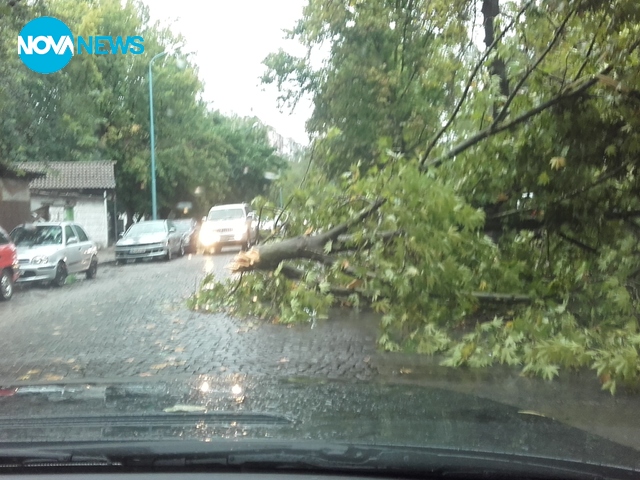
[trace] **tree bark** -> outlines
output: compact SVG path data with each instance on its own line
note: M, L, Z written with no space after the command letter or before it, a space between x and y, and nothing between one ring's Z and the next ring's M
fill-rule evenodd
M482 8L485 37L484 42L487 49L493 45L495 38L495 20L500 12L499 0L483 0ZM500 81L500 91L503 96L509 97L509 83L506 72L506 66L503 59L497 57L492 63L490 69L490 73L499 77ZM499 108L494 105L494 118L497 118Z
M352 227L358 225L364 220L377 211L387 200L379 198L368 207L362 210L351 219L322 233L312 236L302 235L275 243L259 245L246 252L239 253L228 267L233 273L237 273L258 270L273 270L282 262L287 260L304 259L314 260L328 265L336 261L325 254L324 250L327 243L336 241Z

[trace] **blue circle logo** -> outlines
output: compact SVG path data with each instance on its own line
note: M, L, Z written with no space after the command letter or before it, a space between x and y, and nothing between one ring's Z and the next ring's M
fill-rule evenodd
M46 74L55 72L66 66L74 54L73 37L71 31L65 23L53 17L39 17L27 23L20 32L18 38L18 52L21 59L26 66L37 73Z

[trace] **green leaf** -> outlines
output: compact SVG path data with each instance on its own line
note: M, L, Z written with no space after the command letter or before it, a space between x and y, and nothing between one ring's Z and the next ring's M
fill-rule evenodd
M550 179L547 173L546 172L542 172L538 177L537 181L538 185L545 186L549 184L550 183Z

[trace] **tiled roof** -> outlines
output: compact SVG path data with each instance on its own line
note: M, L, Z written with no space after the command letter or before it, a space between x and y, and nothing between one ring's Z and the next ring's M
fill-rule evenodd
M75 162L22 162L15 165L19 169L28 172L46 173L42 177L33 179L30 183L30 188L34 189L51 190L107 189L115 189L114 161L77 161Z
M42 173L20 171L12 164L5 164L0 161L0 179L4 178L19 179L24 179L29 180L45 175Z

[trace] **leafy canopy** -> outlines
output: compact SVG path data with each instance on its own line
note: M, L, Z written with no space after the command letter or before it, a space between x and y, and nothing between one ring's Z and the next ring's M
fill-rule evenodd
M3 6L0 15L0 77L3 87L0 91L0 162L27 161L79 161L107 159L116 161L117 196L119 210L128 212L129 216L150 214L150 140L148 67L152 57L164 51L170 53L154 62L153 73L158 202L161 216L166 216L179 201L192 201L201 212L216 203L232 200L248 201L265 191L264 171L285 169L284 160L270 144L265 127L252 119L231 118L214 111L201 100L203 89L196 65L181 57L185 40L169 28L151 22L148 9L143 3L133 0L50 0L33 2L17 2L13 7ZM144 39L145 52L140 55L78 55L61 71L48 75L36 75L25 67L16 54L18 33L28 20L41 15L50 15L62 19L73 32L83 36L140 34ZM243 175L238 169L249 169L250 175ZM180 61L187 61L183 69Z
M334 2L326 0L309 0L303 17L290 33L311 50L329 46L328 58L318 70L308 58L295 58L281 51L267 57L264 81L278 84L284 102L294 102L303 92L313 95L315 109L307 128L315 135L311 168L302 187L290 195L281 236L320 235L381 200L380 206L338 238L327 241L319 252L261 267L225 284L209 278L191 301L194 309L223 309L290 322L310 321L326 315L335 304L372 308L381 314L381 348L442 355L445 366L487 366L497 362L521 367L523 372L551 379L565 369L592 367L606 390L639 384L639 275L640 204L637 165L640 135L637 113L640 103L640 4L634 0L555 2L501 1L494 21L495 41L483 49L474 42L474 33L490 0L448 2L411 0ZM504 64L504 79L495 67L497 58ZM268 201L257 199L257 207L274 208ZM272 251L268 241L257 252Z

